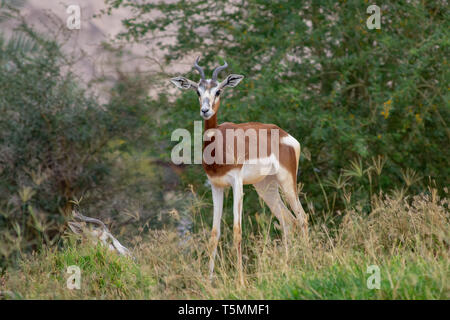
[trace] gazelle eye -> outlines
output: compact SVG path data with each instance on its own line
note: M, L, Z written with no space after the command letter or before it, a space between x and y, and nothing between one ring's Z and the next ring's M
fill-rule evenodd
M216 90L216 97L220 95L221 91L222 90L218 90L217 92Z
M200 98L200 93L197 89L196 92L197 94Z

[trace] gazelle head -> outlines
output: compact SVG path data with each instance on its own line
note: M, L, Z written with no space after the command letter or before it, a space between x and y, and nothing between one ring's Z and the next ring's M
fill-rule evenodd
M206 120L210 119L213 115L217 113L220 103L220 98L221 94L226 87L235 87L245 76L235 74L231 74L226 77L226 79L221 82L218 81L218 76L221 71L228 67L228 65L225 61L224 65L217 67L213 72L211 79L206 79L203 68L198 65L199 58L198 56L193 66L199 73L201 77L200 81L197 83L184 77L179 76L171 79L171 82L179 88L184 89L191 89L195 90L199 98L200 108L200 115Z

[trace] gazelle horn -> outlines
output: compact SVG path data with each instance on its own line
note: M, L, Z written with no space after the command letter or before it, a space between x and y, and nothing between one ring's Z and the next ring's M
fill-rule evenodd
M200 56L198 56L194 64L194 68L199 72L202 80L206 79L205 78L205 76L203 68L198 65L199 60Z
M95 218L87 217L75 211L73 211L73 215L75 219L76 218L82 221L87 222L93 223L99 225L105 229L107 230L107 228L105 224L100 220Z
M223 70L227 68L228 66L227 62L225 61L224 65L218 67L213 71L212 80L217 81L218 74Z

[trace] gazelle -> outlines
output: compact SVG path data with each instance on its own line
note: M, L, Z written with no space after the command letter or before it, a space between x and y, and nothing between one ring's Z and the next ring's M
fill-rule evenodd
M200 115L204 119L205 135L203 149L202 164L212 188L213 208L213 223L210 242L210 258L209 269L211 278L214 270L214 264L220 232L220 228L223 206L224 189L231 186L233 190L233 239L237 254L237 264L240 282L243 283L242 255L241 248L242 224L243 184L253 184L258 194L265 202L281 224L283 235L285 239L292 226L299 226L306 237L308 232L306 215L298 198L297 191L297 173L300 154L300 145L297 140L276 125L253 122L237 124L228 122L218 125L217 118L221 95L225 88L237 86L244 76L230 73L222 82L218 81L218 74L228 66L226 62L214 70L211 79L206 79L203 68L198 65L199 57L195 61L194 67L200 74L201 78L198 83L180 76L171 79L171 83L182 89L194 89L198 95L200 106ZM219 161L207 161L205 155L206 150L211 150L211 143L215 143L213 152L216 160L219 152ZM280 186L284 193L290 207L295 212L295 218L283 203L279 193ZM239 134L231 136L226 135L230 132L240 132L244 139L239 141ZM255 131L264 135L257 134L255 140L250 144L250 138ZM243 152L239 152L239 145L244 142ZM271 145L264 145L263 141L271 141Z

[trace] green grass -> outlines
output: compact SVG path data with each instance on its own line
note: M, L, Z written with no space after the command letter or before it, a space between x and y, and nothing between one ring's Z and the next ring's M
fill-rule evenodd
M23 257L18 267L10 267L0 280L4 298L33 299L305 299L450 299L449 274L449 227L448 200L422 194L409 200L386 197L374 202L372 214L366 215L354 209L346 211L338 226L333 229L317 224L310 226L310 238L308 242L294 235L289 242L288 254L279 238L272 237L265 231L270 221L270 215L261 216L259 232L247 234L244 243L245 285L238 285L235 263L236 257L230 239L230 232L225 226L216 261L216 277L212 283L208 279L208 230L193 235L182 243L174 230L155 230L132 240L135 259L120 256L98 245L94 246L68 237L62 249L45 248L39 252ZM66 284L68 277L67 268L72 265L79 266L82 276L80 290L69 290ZM368 289L366 280L372 275L366 271L369 265L377 265L380 270L380 289Z
M98 298L103 299L121 299L125 298L138 299L181 298L224 299L404 299L449 299L449 295L447 279L449 267L448 259L438 258L429 260L418 258L411 254L390 257L379 264L381 281L381 289L369 289L366 283L370 274L366 272L366 267L374 262L362 257L349 257L343 262L336 261L317 270L310 265L305 265L303 269L289 268L282 273L274 271L270 274L247 275L247 288L241 288L232 285L234 276L230 274L231 282L226 285L221 278L221 285L214 288L205 280L197 279L190 289L185 286L190 282L187 274L172 275L173 279L157 279L157 274L128 258L121 257L101 247L76 246L60 251L49 250L39 255L34 255L21 263L21 272L9 275L9 283L16 291L15 298L86 299ZM78 265L82 271L81 290L70 290L65 286L69 275L65 272L70 265ZM175 281L177 276L181 278L179 282Z
M421 263L416 260L412 259L404 265L395 257L380 265L380 289L368 289L366 282L371 273L366 273L366 268L371 262L352 261L350 265L335 264L325 268L318 273L311 271L303 273L295 280L291 279L276 292L275 299L444 299L448 298L448 292L444 292L443 283L439 276L445 276L444 272L448 269L448 262L442 260L435 263ZM268 291L272 289L269 285Z

